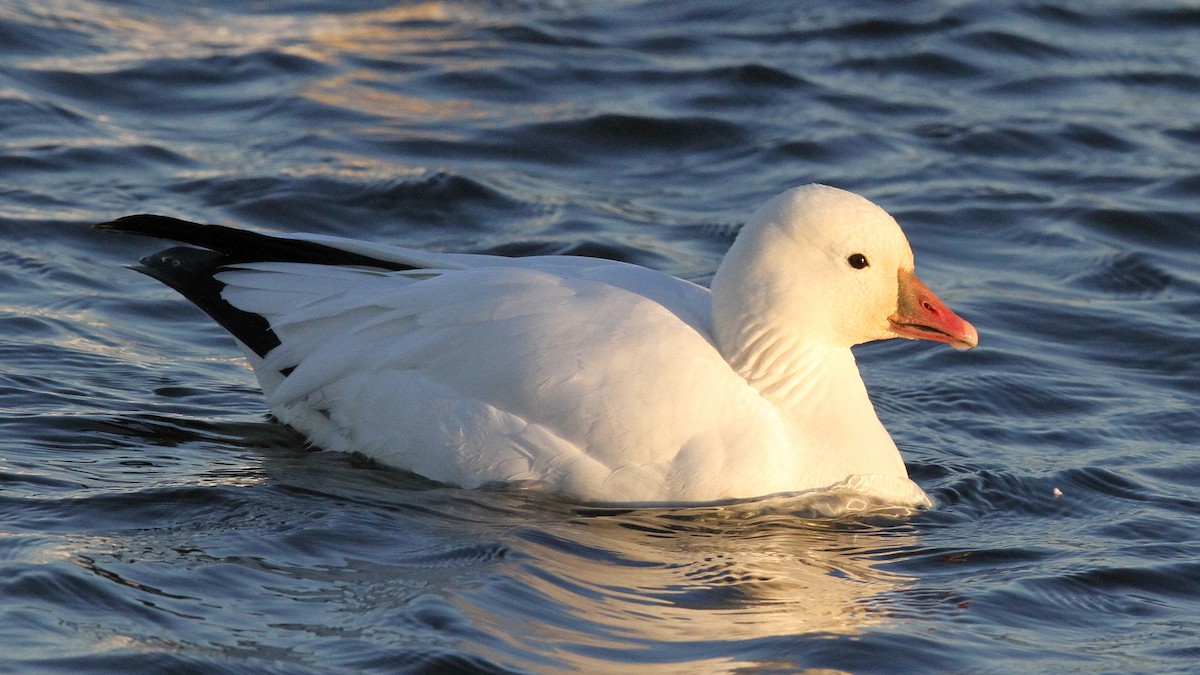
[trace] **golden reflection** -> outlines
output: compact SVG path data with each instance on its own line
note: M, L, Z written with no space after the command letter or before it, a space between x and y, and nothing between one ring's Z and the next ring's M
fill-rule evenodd
M375 179L389 182L407 178L420 178L426 176L428 171L425 167L404 165L365 155L360 155L343 152L328 152L329 161L320 164L308 165L292 165L280 167L281 174L296 178L331 176L351 177L363 180Z
M357 83L356 80L365 80L372 76L369 71L354 71L321 80L306 88L304 94L314 101L333 107L348 108L371 114L385 115L389 117L412 118L419 120L478 120L486 115L471 101L464 99L434 100L385 91Z
M357 111L398 123L497 120L505 123L517 109L523 119L552 119L573 107L569 101L544 103L492 101L468 98L442 92L433 95L421 84L415 90L403 87L410 78L441 74L448 68L491 71L502 69L507 62L487 57L487 53L498 53L505 45L480 29L489 18L464 6L433 2L354 13L321 13L280 15L223 13L204 11L154 14L131 8L103 7L81 0L58 0L25 19L33 23L76 21L111 39L104 52L82 55L53 54L22 60L22 68L84 75L132 70L140 77L156 78L172 71L163 61L179 61L179 67L227 69L230 82L238 80L238 59L260 53L281 54L333 66L328 73L297 75L288 93L331 107ZM464 51L472 52L469 59L461 58Z
M114 48L106 53L68 56L52 55L23 62L29 68L78 72L105 72L149 59L198 59L217 54L234 55L268 49L328 64L347 52L357 56L386 55L416 51L445 51L477 45L459 36L459 24L472 18L463 8L450 9L444 3L434 2L347 14L241 14L198 11L173 14L147 14L132 8L103 5L83 0L60 0L32 5L23 20L34 25L55 27L68 23L94 27L95 34L113 36Z
M625 509L584 508L558 501L540 490L414 490L409 478L391 470L330 471L331 463L349 467L352 459L320 452L297 463L293 454L267 460L263 468L276 480L358 502L405 504L399 529L447 533L432 536L440 542L493 541L509 553L498 559L437 561L399 551L394 567L384 565L365 576L348 566L342 581L362 586L354 595L362 600L348 609L356 614L378 610L380 602L409 602L389 596L398 584L422 583L422 593L441 596L469 619L471 627L489 638L471 642L470 651L502 663L532 663L557 671L610 672L615 662L636 663L636 672L725 672L773 665L715 656L748 652L729 645L767 639L856 635L891 621L898 609L897 596L916 579L887 569L882 563L919 546L900 510L882 510L854 519L813 519L834 501L817 495L800 495L705 507ZM641 656L642 650L658 659L670 655L662 664Z
M328 16L313 22L307 36L315 47L323 47L322 52L348 52L357 55L381 55L386 56L415 51L447 51L476 47L479 43L461 38L455 28L456 24L470 21L471 17L462 6L453 11L444 3L431 2L413 6L397 6L374 11L345 15Z
M784 514L743 519L720 514L677 517L668 512L635 514L581 519L544 526L515 545L532 559L507 570L546 599L548 605L571 609L572 618L563 625L532 620L520 626L498 624L494 607L477 607L461 596L457 603L476 623L517 649L536 643L572 668L597 672L612 663L604 653L637 651L639 644L678 645L681 650L717 643L789 636L853 634L890 620L890 595L911 579L875 566L882 553L913 545L911 537L896 526L886 529L807 521ZM719 672L763 664L696 660L684 654L677 663L639 664L638 672L676 672L682 663Z
M4 551L6 563L17 563L48 564L60 561L68 561L73 558L75 542L63 537L43 534L35 535L0 531L0 550ZM33 475L33 472L18 469L13 473ZM7 473L10 465L1 464Z

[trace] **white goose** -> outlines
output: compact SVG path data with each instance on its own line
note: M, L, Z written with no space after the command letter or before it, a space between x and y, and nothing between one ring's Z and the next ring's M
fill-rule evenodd
M274 414L323 449L355 452L432 479L468 487L499 481L535 481L579 500L616 503L694 503L836 487L854 489L899 505L929 505L928 497L910 480L896 446L874 412L850 348L858 343L901 336L945 342L963 350L977 345L977 333L914 276L911 248L893 217L861 196L823 185L807 185L776 196L751 216L716 272L711 290L646 268L607 260L562 256L516 258L427 252L317 235L274 236L150 215L129 216L96 227L165 238L204 248L176 247L146 258L136 268L178 290L232 333L246 353Z

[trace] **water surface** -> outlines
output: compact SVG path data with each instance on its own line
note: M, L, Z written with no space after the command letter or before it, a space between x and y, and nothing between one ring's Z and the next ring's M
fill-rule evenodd
M779 672L824 668L853 672L1188 672L1200 658L1200 271L1200 104L1200 10L1180 3L953 2L781 3L670 2L164 3L0 0L0 671L164 672L558 671ZM982 347L969 353L901 341L865 346L857 354L880 415L938 508L907 518L824 519L788 500L768 499L716 508L620 510L578 506L535 491L454 489L346 456L306 449L302 438L269 419L261 395L229 337L170 291L125 269L155 243L90 232L88 223L146 211L273 231L311 231L444 250L522 254L560 252L620 258L706 283L745 216L771 194L813 180L859 191L897 215L912 240L922 277L982 332Z

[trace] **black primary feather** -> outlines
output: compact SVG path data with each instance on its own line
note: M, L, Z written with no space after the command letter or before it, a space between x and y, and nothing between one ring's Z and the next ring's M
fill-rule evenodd
M352 266L362 266L392 270L412 269L412 266L355 253L317 242L275 236L219 225L197 223L159 215L141 214L122 217L112 221L95 225L96 229L129 233L185 243L226 254L231 262L257 262L270 261Z
M225 226L195 223L165 216L143 214L127 216L95 225L95 229L122 232L171 240L200 247L180 246L164 250L144 258L132 268L162 282L182 295L206 313L256 354L263 357L281 343L264 316L239 309L222 298L225 285L214 276L232 266L252 262L286 262L368 267L390 270L412 269L412 266L346 251L321 243L273 236Z
M263 316L236 308L220 296L225 285L213 276L230 262L226 254L190 247L181 246L167 249L143 258L131 268L158 280L178 292L208 315L259 356L263 357L280 344L280 340Z

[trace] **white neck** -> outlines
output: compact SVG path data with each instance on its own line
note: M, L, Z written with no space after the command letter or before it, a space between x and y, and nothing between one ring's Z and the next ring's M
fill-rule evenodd
M741 340L725 354L731 366L780 411L790 428L795 458L796 484L820 487L840 481L851 475L881 474L906 477L907 473L896 446L876 415L850 349L800 339L800 334L769 329L743 331Z
M798 489L825 487L853 475L878 474L904 477L908 476L895 444L877 418L849 347L855 343L882 337L874 332L888 314L877 292L850 282L839 242L862 221L876 222L875 231L900 238L893 248L908 250L901 233L891 218L862 198L851 199L831 189L811 186L784 193L763 206L747 222L716 271L711 285L713 333L719 350L733 368L777 410L791 443L780 451L783 466L794 466L794 475L788 477Z

